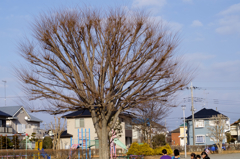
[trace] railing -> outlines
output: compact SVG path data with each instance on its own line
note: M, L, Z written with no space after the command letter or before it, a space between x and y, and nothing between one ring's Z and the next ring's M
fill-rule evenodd
M0 127L0 133L12 133L13 131L13 129L12 128L4 127Z

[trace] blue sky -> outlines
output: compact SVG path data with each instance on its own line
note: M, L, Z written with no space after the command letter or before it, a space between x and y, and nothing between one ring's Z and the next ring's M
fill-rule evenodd
M237 0L228 1L224 0L132 0L45 0L38 1L28 0L20 1L16 0L0 0L0 44L1 48L0 55L0 80L7 80L7 106L20 104L18 98L11 98L24 95L17 80L14 75L13 66L24 62L18 54L18 50L17 46L18 42L24 40L24 37L31 37L30 24L36 16L51 9L66 8L71 8L77 6L90 6L105 9L112 6L124 7L130 10L142 9L152 13L150 15L169 25L173 31L178 31L182 40L179 48L178 55L182 55L189 63L189 66L197 68L193 82L194 86L203 88L199 90L194 90L194 96L205 99L200 102L195 103L196 110L200 110L203 106L216 109L216 106L220 112L230 117L232 123L240 117L240 43L240 2ZM190 97L190 91L186 90L179 92L179 107L173 109L167 120L167 125L170 130L176 128L181 122L182 112L180 106L187 105L186 114L190 116L190 102L184 102L183 98ZM0 81L0 106L4 106L4 91L3 82ZM46 114L38 113L36 115L47 123L53 118Z

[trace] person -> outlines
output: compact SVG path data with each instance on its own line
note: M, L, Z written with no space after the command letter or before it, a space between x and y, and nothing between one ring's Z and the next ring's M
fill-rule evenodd
M159 159L171 159L171 157L167 155L167 150L165 149L162 150L163 156Z
M201 159L201 156L200 155L196 155L196 159Z
M196 154L195 153L191 153L191 159L196 159Z
M180 150L176 149L174 151L174 157L173 155L172 159L180 159L179 155L179 151Z
M210 159L205 151L204 150L201 154L202 158L205 159Z

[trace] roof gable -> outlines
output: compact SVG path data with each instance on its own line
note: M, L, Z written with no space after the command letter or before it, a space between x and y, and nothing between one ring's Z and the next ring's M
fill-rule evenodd
M41 120L29 114L28 113L24 108L23 106L8 106L4 107L0 107L0 111L1 111L6 114L9 114L8 118L9 117L13 117L22 109L24 110L30 119L27 121L31 121L42 122Z
M172 131L170 132L173 133L180 133L180 128L178 128Z
M200 118L212 118L210 117L216 116L220 114L222 113L220 113L217 111L216 110L203 108L203 109L200 110L194 114L194 118L197 118L195 119ZM186 118L187 119L192 119L192 115ZM226 116L222 114L222 115L226 117L228 116Z

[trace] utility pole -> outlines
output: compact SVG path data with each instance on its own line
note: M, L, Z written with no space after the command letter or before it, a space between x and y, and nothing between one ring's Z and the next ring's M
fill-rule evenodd
M6 80L2 80L3 83L4 81L4 88L5 100L5 107L6 105L6 83L7 81Z
M186 135L185 122L185 112L186 106L184 105L182 106L183 112L184 126L184 147L185 155L185 159L187 157L186 154Z
M195 127L194 114L194 107L193 94L193 87L191 82L191 88L190 86L191 90L191 100L192 108L191 106L192 116L192 124L193 138L193 145L195 145Z

